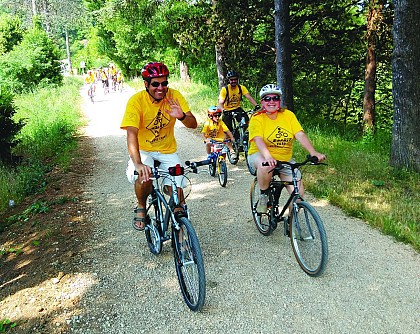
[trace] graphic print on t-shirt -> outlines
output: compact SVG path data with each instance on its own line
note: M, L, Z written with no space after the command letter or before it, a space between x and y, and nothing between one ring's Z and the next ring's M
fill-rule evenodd
M169 118L165 117L167 116L159 110L156 116L153 120L153 121L149 123L146 127L147 129L153 133L155 138L150 142L154 142L162 139L165 137L159 138L158 138L160 130L161 129L167 126L169 122Z
M290 132L278 126L267 138L267 140L273 144L273 146L278 147L286 147L293 139L293 134Z

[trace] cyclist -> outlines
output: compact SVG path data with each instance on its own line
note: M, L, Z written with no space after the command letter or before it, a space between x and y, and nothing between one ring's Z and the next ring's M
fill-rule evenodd
M222 112L217 106L209 107L207 112L209 118L205 122L202 129L202 134L204 141L206 145L206 151L209 159L211 156L211 140L222 142L229 137L231 141L226 143L229 149L233 158L236 159L236 155L233 150L231 142L234 142L235 140L231 132L227 127L225 123L220 119Z
M100 77L103 85L104 91L105 93L105 90L109 90L109 83L107 71L101 67L100 68Z
M141 73L144 81L145 89L135 94L128 100L124 116L120 128L127 130L127 145L130 158L126 172L128 179L134 186L137 202L137 207L134 211L136 215L133 221L134 228L138 230L144 230L146 221L145 212L146 200L152 189L152 182L150 178L152 174L151 168L153 168L155 160L160 162L160 168L165 170L181 162L176 152L177 146L174 134L175 120L181 121L187 128L197 128L196 118L191 112L188 104L182 94L178 91L168 87L169 70L162 62L150 62L143 67ZM182 189L178 189L181 205L184 201ZM182 176L176 176L177 185L182 185ZM182 208L176 208L176 212L182 212ZM135 170L139 173L138 177L133 174Z
M256 101L253 99L248 90L245 86L239 84L239 74L233 70L229 70L226 76L229 82L229 84L223 87L220 91L218 99L218 105L223 111L223 120L231 132L233 131L232 126L232 112L239 112L235 119L239 122L243 114L248 124L249 119L248 115L241 107L242 96L245 96L253 106L257 109L259 108Z
M115 92L116 89L117 75L117 70L114 64L112 63L110 63L109 66L108 74L110 79L112 80L112 88Z
M327 158L325 155L316 151L293 112L287 109L280 107L281 91L279 87L273 84L268 84L261 88L260 94L262 109L251 117L249 124L249 133L250 145L248 159L249 164L257 169L257 176L258 182L261 192L256 210L260 213L265 213L267 210L267 205L268 197L267 192L272 175L270 172L276 165L276 160L287 161L293 162L292 155L292 143L294 139L297 139L303 147L308 151L311 156L316 156L320 162ZM291 181L291 171L289 166L285 166L282 170L280 176L282 180ZM304 189L301 179L298 184L300 194L303 198L304 193ZM269 166L262 166L262 162L267 162ZM301 178L300 171L297 176ZM288 187L289 193L292 189Z
M117 83L120 91L124 90L123 89L124 77L120 69L117 73Z
M92 90L93 94L94 94L96 90L95 79L95 75L93 70L88 70L88 71L85 77L85 82L88 86L88 95L90 96Z

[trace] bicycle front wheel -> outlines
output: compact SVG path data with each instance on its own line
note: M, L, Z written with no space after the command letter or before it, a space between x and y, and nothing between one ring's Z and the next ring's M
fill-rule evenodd
M222 187L225 187L227 183L228 174L227 173L227 165L225 160L224 159L220 159L218 163L218 176L219 182Z
M248 161L248 151L249 145L248 138L249 134L247 131L244 135L244 143L243 143L245 159L247 167L251 175L256 176L256 171L255 167L251 165Z
M145 234L149 249L152 253L156 255L160 253L162 249L162 237L161 239L162 230L161 225L159 221L160 217L159 213L159 209L162 210L162 205L156 197L154 200L155 202L150 205L147 211L148 222L145 228ZM149 199L152 195L149 195Z
M270 223L271 209L266 213L258 213L255 208L257 207L260 194L260 189L257 178L255 177L252 183L250 191L250 195L251 209L254 222L257 228L260 233L266 236L270 235L274 231L272 224Z
M174 257L176 270L181 291L187 306L193 311L198 311L203 307L205 298L206 286L204 266L201 250L196 233L189 219L185 217L181 217L178 219L179 229L173 228L172 231L172 236Z
M327 238L323 223L316 210L308 203L304 201L296 203L298 209L297 214L293 211L290 224L291 242L295 256L301 268L310 276L320 276L325 270L328 260L328 253Z

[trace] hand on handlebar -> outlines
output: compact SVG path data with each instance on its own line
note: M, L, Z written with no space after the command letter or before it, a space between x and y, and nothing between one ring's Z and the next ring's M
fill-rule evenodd
M141 183L149 181L152 176L152 172L150 166L143 164L137 164L135 167L135 174L137 174L140 182Z

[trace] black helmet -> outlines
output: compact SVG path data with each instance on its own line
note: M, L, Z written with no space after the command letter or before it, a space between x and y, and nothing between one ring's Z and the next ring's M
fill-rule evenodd
M239 74L233 70L229 70L227 73L226 77L228 78L226 79L229 79L233 77L239 78Z

